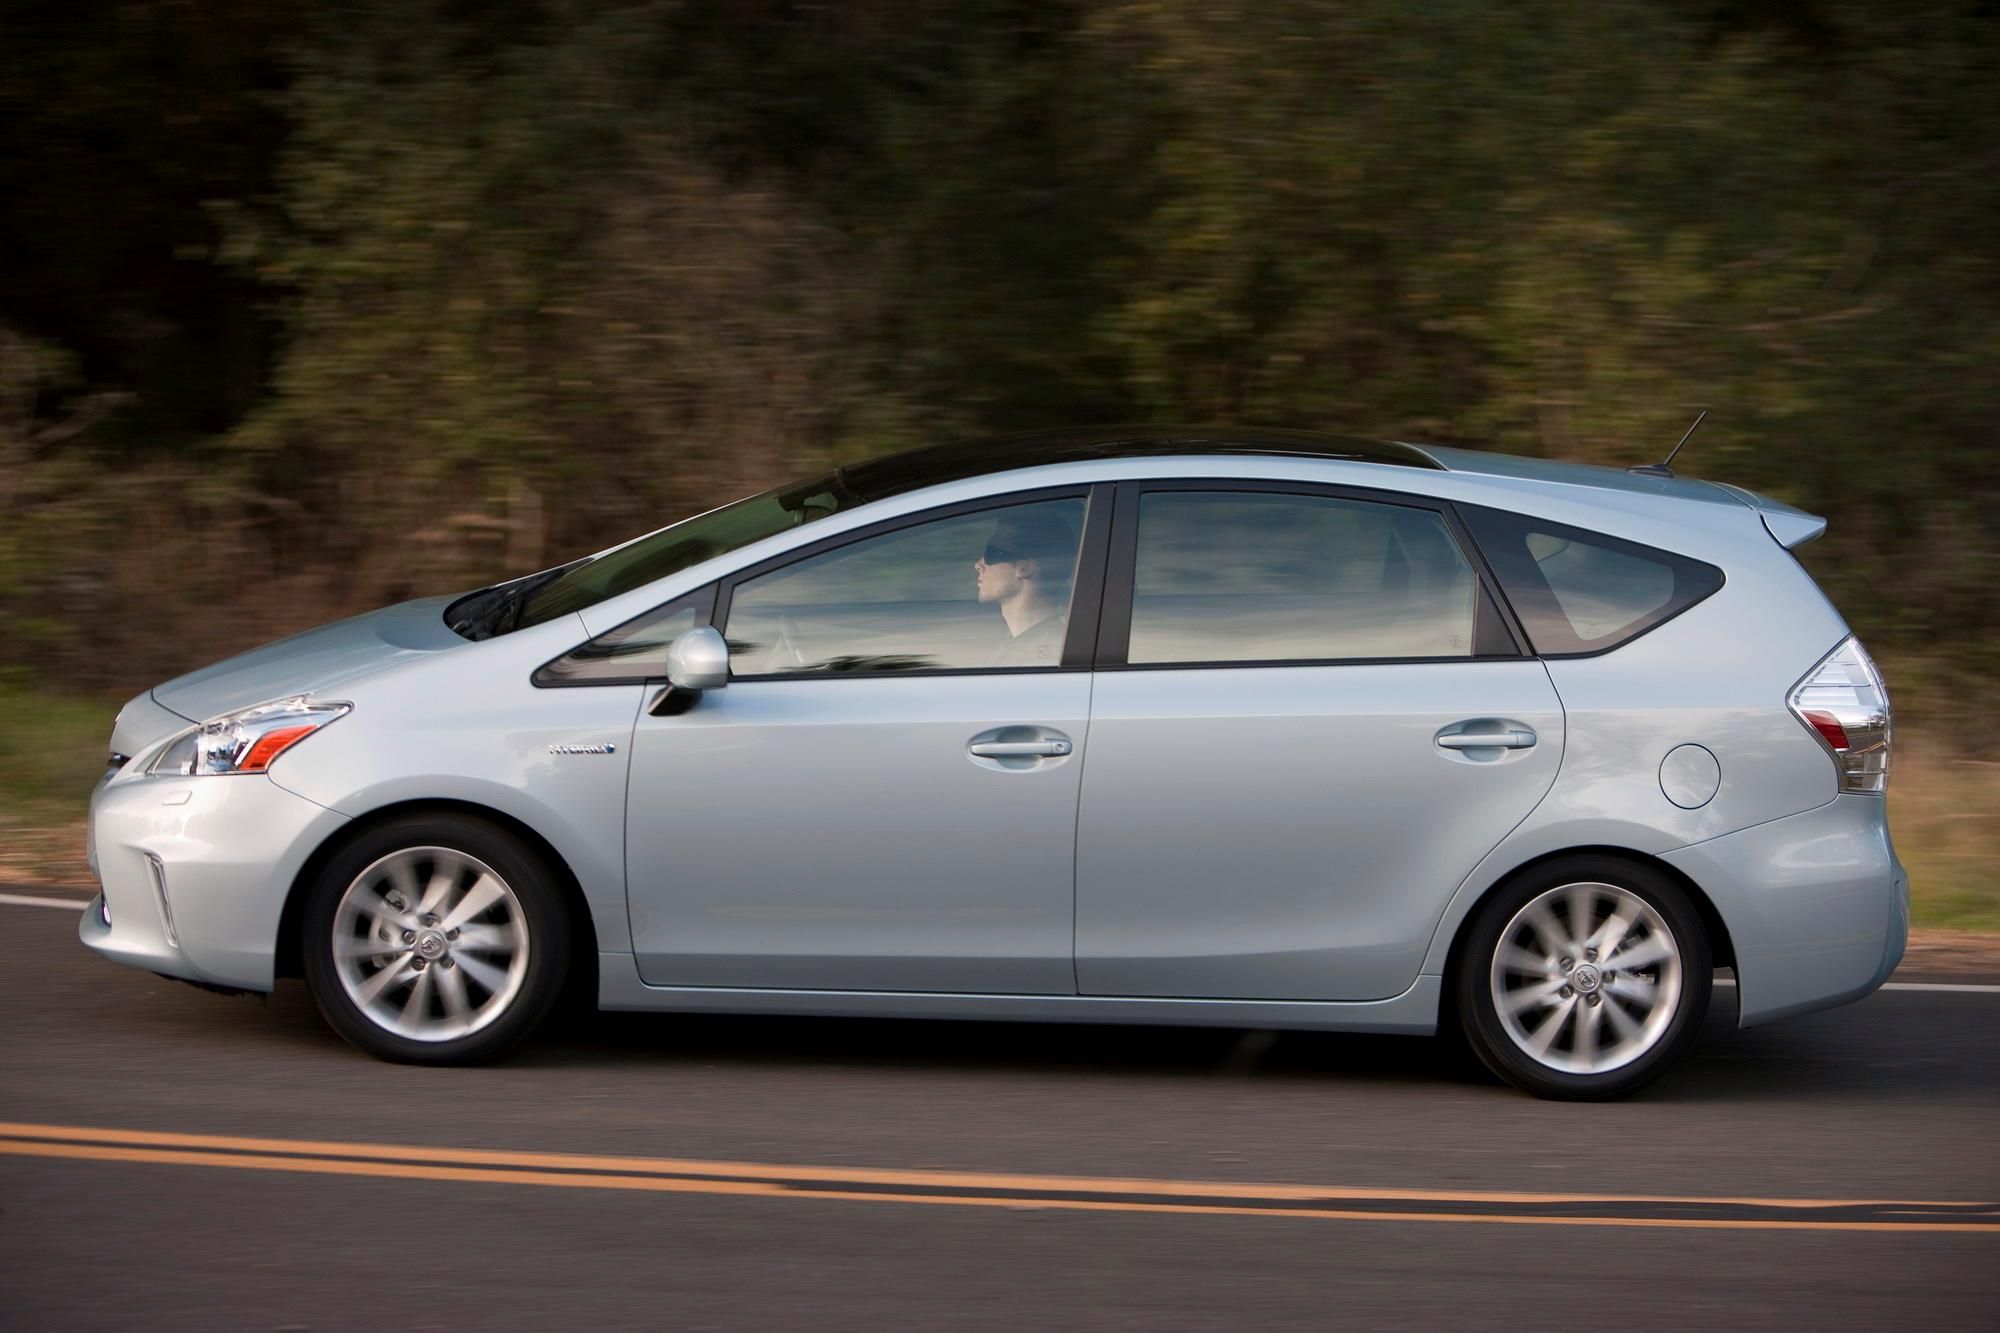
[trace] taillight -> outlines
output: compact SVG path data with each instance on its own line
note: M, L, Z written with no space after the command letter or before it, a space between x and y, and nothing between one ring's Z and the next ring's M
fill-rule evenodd
M1796 686L1788 698L1789 707L1833 755L1843 791L1880 794L1886 789L1891 749L1891 705L1879 672L1857 640L1848 637Z

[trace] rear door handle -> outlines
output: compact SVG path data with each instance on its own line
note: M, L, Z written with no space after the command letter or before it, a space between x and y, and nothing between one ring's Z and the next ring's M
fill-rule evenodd
M1071 753L1072 743L1064 738L1051 740L974 742L968 746L968 752L973 756L985 758L1030 757L1054 757L1065 756Z
M1537 743L1537 736L1532 730L1515 729L1494 732L1442 734L1435 738L1439 747L1452 750L1488 749L1492 748L1521 749L1532 747Z

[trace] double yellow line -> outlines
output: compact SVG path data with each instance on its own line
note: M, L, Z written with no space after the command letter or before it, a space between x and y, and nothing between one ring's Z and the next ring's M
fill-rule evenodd
M2000 1233L2000 1202L1927 1201L1423 1190L837 1167L255 1138L0 1122L0 1155L444 1182L989 1208L1276 1217L1350 1221L1740 1230Z

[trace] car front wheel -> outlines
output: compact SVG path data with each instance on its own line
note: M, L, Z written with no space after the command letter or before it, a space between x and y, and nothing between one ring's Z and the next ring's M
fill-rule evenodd
M483 821L453 814L395 820L367 831L329 861L312 886L303 919L302 957L308 985L323 1016L350 1043L381 1058L410 1063L461 1064L493 1059L528 1036L546 1016L560 991L570 946L563 900L546 866L509 833Z
M1681 886L1660 871L1610 858L1574 857L1547 864L1498 891L1482 906L1454 977L1461 1025L1479 1058L1498 1076L1540 1097L1602 1100L1631 1093L1664 1073L1698 1037L1713 983L1711 951L1700 915Z

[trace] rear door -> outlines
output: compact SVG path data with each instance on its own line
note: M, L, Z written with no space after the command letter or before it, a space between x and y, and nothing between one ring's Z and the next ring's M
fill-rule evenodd
M1524 654L1455 515L1438 502L1374 492L1222 481L1141 483L1119 488L1078 824L1076 952L1082 994L1361 1001L1397 995L1413 984L1433 929L1458 882L1537 804L1552 784L1563 749L1563 713L1544 666Z

